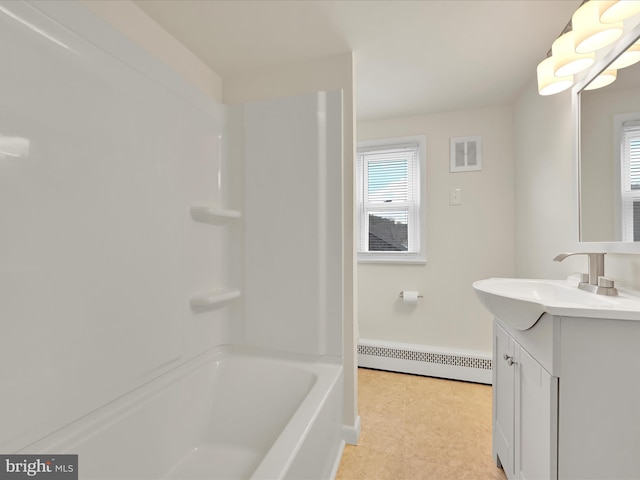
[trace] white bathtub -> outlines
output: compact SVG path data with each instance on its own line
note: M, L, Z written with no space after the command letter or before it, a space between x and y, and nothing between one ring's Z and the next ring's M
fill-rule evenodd
M25 449L21 453L77 453L79 457L79 478L84 479L308 479L325 479L333 476L342 448L342 367L328 358L277 354L238 347L224 346L207 353L168 373Z

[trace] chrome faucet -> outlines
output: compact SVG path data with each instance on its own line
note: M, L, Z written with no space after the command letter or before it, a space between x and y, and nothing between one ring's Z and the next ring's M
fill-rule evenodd
M618 294L617 290L614 285L614 281L609 279L604 276L604 257L605 253L583 252L575 252L571 253L563 253L556 256L553 260L560 262L566 258L573 255L587 255L589 259L588 272L588 282L582 281L579 283L578 288L594 293L604 295L614 296Z

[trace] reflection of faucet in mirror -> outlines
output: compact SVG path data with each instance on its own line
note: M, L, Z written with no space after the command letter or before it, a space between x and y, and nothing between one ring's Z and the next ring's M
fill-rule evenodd
M618 294L617 290L614 286L614 281L609 279L604 276L604 253L573 252L575 253L563 253L556 256L553 260L560 262L566 258L573 255L587 255L589 259L588 282L580 281L578 288L594 293L604 295L614 296Z

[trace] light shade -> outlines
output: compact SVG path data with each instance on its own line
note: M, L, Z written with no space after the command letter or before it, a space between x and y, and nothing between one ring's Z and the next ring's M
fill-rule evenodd
M554 76L554 61L553 57L548 57L537 65L537 77L539 94L544 96L551 95L561 92L569 88L573 85L573 76L561 77Z
M640 61L640 41L633 44L615 60L611 64L609 67L611 69L618 70L632 65Z
M640 1L634 0L599 0L600 18L600 22L607 24L620 22L636 14L640 13Z
M617 76L617 70L605 70L599 75L590 82L583 90L593 90L604 87L612 83L616 80Z
M600 23L600 2L591 0L586 2L576 10L572 17L572 26L575 37L576 52L581 53L588 53L593 52L610 44L619 38L623 31L623 27L621 22L606 24Z
M580 54L575 52L575 45L574 32L570 31L562 35L555 40L552 45L552 55L555 75L559 77L573 75L583 71L588 68L594 63L595 53Z

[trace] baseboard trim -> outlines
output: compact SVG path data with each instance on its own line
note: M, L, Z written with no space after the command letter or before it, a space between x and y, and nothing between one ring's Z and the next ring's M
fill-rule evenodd
M352 445L357 445L359 439L361 428L360 416L358 415L355 422L354 426L347 425L343 425L343 438L346 443Z
M492 384L492 353L476 352L453 349L448 349L412 344L364 339L360 339L358 346L358 365L362 367L459 380L488 384Z

